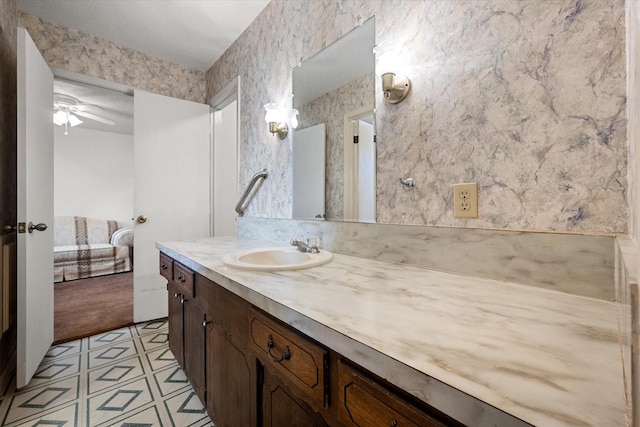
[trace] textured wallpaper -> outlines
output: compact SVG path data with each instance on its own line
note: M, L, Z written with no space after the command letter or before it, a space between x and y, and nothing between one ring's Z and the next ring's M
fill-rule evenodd
M26 28L46 60L50 67L62 69L126 85L158 94L198 102L205 102L205 88L204 73L194 70L133 50L119 46L111 42L62 26L45 21L37 17L19 12L19 26Z
M343 160L344 146L344 114L363 107L369 107L374 108L374 82L373 75L364 75L327 94L323 95L308 103L298 107L300 120L298 129L302 129L325 122L326 128L326 154L325 215L327 220L342 220L344 216L344 164Z
M376 78L376 119L378 142L377 210L380 223L593 233L622 233L628 231L627 180L625 34L625 0L520 0L463 0L395 1L391 0L313 1L274 0L207 73L207 93L210 98L239 74L242 80L241 167L249 176L266 166L271 173L259 196L263 202L251 204L247 216L291 218L291 143L271 137L264 123L262 105L269 101L290 103L292 68L375 14L376 42L393 46L405 62L403 69L413 83L412 93L399 105L385 105ZM452 184L478 181L480 218L454 220L452 210ZM410 176L417 182L414 191L404 191L397 178Z
M2 208L0 208L0 224L17 224L17 197L16 193L17 179L16 173L17 161L17 37L16 29L17 15L15 0L3 0L0 4L0 146L0 158L2 162L0 177L0 200L2 200Z

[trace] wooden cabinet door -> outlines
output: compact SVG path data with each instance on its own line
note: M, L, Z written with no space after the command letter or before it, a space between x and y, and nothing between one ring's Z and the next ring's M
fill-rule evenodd
M168 321L169 343L169 347L178 363L184 369L183 336L183 307L181 302L182 294L174 282L170 280L168 283Z
M183 306L184 318L184 370L186 375L193 387L202 404L206 404L206 382L205 357L205 328L202 323L206 321L205 314L195 299L185 299Z
M261 418L258 423L262 427L279 427L283 426L292 427L325 427L327 425L318 414L314 413L310 406L302 400L298 398L274 375L270 373L267 367L262 367L262 373L263 383L258 395L260 399Z
M207 351L208 359L207 382L208 387L207 400L207 408L212 419L217 427L249 427L255 424L252 407L252 397L253 381L252 368L244 353L239 349L216 327L210 326L207 336Z

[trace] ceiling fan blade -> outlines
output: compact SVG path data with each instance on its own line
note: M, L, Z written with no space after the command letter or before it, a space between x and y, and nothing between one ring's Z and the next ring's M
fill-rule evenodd
M87 112L76 109L72 112L78 116L83 117L100 122L107 125L113 126L117 123L116 122Z

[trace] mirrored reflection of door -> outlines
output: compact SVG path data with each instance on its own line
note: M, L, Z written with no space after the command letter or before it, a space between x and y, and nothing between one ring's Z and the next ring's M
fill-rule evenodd
M376 151L374 117L371 108L364 107L345 114L344 119L344 221L369 222L374 223L376 219Z
M357 120L358 132L358 143L356 147L357 152L358 186L357 212L356 221L361 222L370 222L372 223L376 221L376 152L374 139L373 116L369 115Z
M326 128L325 124L320 124L295 132L293 138L293 218L302 220L321 219L325 218L325 172Z

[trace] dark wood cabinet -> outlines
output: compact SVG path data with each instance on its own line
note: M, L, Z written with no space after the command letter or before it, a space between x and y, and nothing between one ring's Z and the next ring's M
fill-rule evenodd
M344 426L377 427L381 426L420 427L462 426L460 424L346 359L258 308L251 306L249 302L161 253L160 272L169 282L169 346L208 412L211 419L217 427L311 427Z
M252 371L250 364L242 350L238 348L229 340L224 335L218 328L212 327L208 335L207 348L207 354L210 355L207 381L209 388L207 407L210 416L217 427L249 427L253 425L252 420L256 417L251 415L252 401L252 393L254 386Z
M250 345L251 345L261 363L269 368L271 372L276 373L295 390L318 412L329 406L329 400L328 351L320 346L314 343L272 318L255 309L250 309Z
M184 299L183 307L184 317L184 363L183 368L202 404L206 404L206 389L205 374L206 370L205 366L206 350L206 332L205 328L206 324L206 316L200 305L194 298L190 299Z
M247 336L247 318L249 306L247 302L201 276L197 276L196 281L207 303L209 322L207 328L207 376L207 411L217 427L248 427L256 425L255 397L256 389L255 361L251 359L246 350ZM206 281L207 285L199 286L201 281Z
M293 390L284 383L279 376L271 373L269 366L261 366L260 380L259 384L260 414L259 427L279 427L283 426L292 427L323 427L328 426L319 413L315 412L311 406L305 400L300 398L299 393Z
M168 281L169 348L189 379L197 395L204 405L206 401L205 363L206 357L206 334L205 327L206 315L201 302L196 299L195 282L195 273L188 268L174 261L169 264L161 255L160 266L161 273Z
M175 358L180 366L184 368L183 351L183 342L184 338L183 333L184 329L183 324L183 317L182 294L176 285L172 280L168 282L168 333L169 347Z

